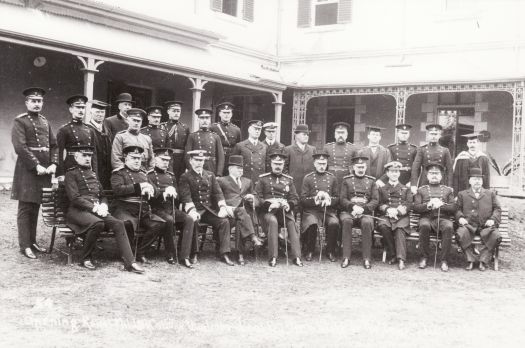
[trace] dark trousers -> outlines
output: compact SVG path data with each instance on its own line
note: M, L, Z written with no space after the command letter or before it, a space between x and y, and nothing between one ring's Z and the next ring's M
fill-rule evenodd
M362 249L362 256L363 260L371 260L372 236L374 225L373 218L365 216L360 218L354 218L350 213L342 212L340 216L342 223L342 232L343 254L343 258L348 258L349 260L351 256L352 240L352 229L354 225L361 229Z
M421 217L419 224L419 245L422 257L428 258L433 253L430 249L430 235L431 231L437 232L437 218L431 218ZM451 248L453 229L453 223L449 220L445 218L440 218L439 229L439 236L441 239L441 250L440 259L443 263L447 261Z
M129 266L135 261L133 255L128 236L126 232L125 225L123 221L117 219L111 215L102 218L104 224L103 229L113 231L120 253L125 265Z
M264 220L268 233L268 255L269 259L278 257L278 243L279 227L283 225L282 210L278 209L276 213L271 212L264 214ZM295 222L290 213L287 213L286 222L286 226L291 247L291 257L294 259L301 256L299 237L296 228Z
M479 261L486 263L490 262L494 248L498 245L501 240L501 237L498 229L494 227L489 228L484 228L478 231L482 242L479 248L480 253L479 257ZM472 243L476 234L470 231L461 225L457 230L457 234L459 238L459 242L461 247L464 251L468 262L474 262L478 261L476 256L474 253Z
M20 250L24 251L23 250L30 247L34 243L36 243L36 232L38 221L39 212L40 204L36 203L30 202L19 201L18 207L17 218L18 237Z
M388 258L392 257L395 255L397 259L402 259L400 260L406 261L406 253L407 255L406 246L406 234L403 228L397 228L393 231L389 226L383 225L378 225L377 230L382 234L384 243L386 248Z
M206 210L201 215L200 221L207 224L211 225L213 229L215 235L217 235L219 244L219 251L221 255L227 253L231 252L230 241L230 226L228 218L220 218Z
M151 219L148 214L142 216L139 227L144 229L145 231L143 236L139 238L137 250L137 255L139 256L143 255L146 250L159 236L163 236L167 246L169 243L169 245L173 246L173 239L170 233L169 237L165 235L165 222L157 221ZM134 240L134 233L132 225L130 221L125 221L125 226L130 240ZM165 251L168 253L173 250L172 246L172 249ZM171 243L169 242L171 239Z
M325 235L327 246L326 251L330 253L334 253L336 248L338 235L339 224L337 219L328 215L326 218L326 237ZM315 224L311 225L303 232L306 245L307 252L314 252L317 244L318 232L318 225ZM323 222L319 222L320 224Z
M174 242L174 230L175 232L174 223L182 223L182 239L180 243L180 257L183 259L189 258L194 234L194 221L190 216L178 210L175 210L175 220L171 213L161 210L156 210L154 213L166 221L164 236L169 235L169 238L164 240L166 252L170 255L167 256L174 256L175 247Z

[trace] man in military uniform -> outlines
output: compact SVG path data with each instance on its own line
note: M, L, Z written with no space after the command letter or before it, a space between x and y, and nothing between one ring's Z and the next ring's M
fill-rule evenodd
M368 158L363 156L357 156L352 159L354 173L344 177L340 195L340 202L341 209L340 218L342 226L343 260L341 265L342 269L348 267L350 263L352 240L352 229L355 225L361 229L362 249L363 264L366 270L371 268L371 259L372 237L374 226L372 215L378 204L378 191L374 177L366 175Z
M244 244L249 241L253 242L254 246L258 247L263 244L256 235L252 218L256 204L255 194L253 181L243 176L243 157L239 155L231 155L229 158L228 167L229 175L217 178L225 199L226 205L226 210L229 218L234 219L238 237L237 242L237 246L239 253L239 265L245 265L244 255L245 251Z
M111 189L110 179L112 170L111 169L111 139L103 123L106 111L106 109L109 105L104 102L96 100L91 100L91 119L87 125L92 129L94 136L94 140L95 144L97 165L96 164L98 178L104 189L107 190Z
M160 148L165 148L167 143L167 132L163 126L162 127L160 123L162 115L162 107L158 106L149 106L146 110L148 117L148 126L141 128L140 133L148 136L151 138L152 144L153 149Z
M180 194L180 202L184 204L186 213L192 217L195 221L199 221L211 225L218 238L220 258L225 263L230 266L235 266L229 257L230 249L230 225L227 217L228 215L223 193L213 172L204 169L205 161L207 154L204 150L193 150L186 153L190 158L190 169L181 175L179 182Z
M419 227L419 246L421 250L422 257L419 263L419 268L423 269L427 267L427 263L428 259L431 254L430 245L430 232L435 231L441 238L441 245L442 247L440 256L441 264L441 269L444 273L448 271L448 258L451 248L453 229L453 224L451 219L456 211L456 207L452 188L441 184L440 185L445 168L439 163L428 163L425 169L428 184L420 187L415 195L413 208L414 212L420 214Z
M328 152L330 156L328 159L328 171L335 175L337 179L337 188L339 192L344 176L351 174L349 170L351 166L351 160L358 154L359 148L355 145L347 141L350 128L349 124L345 122L334 123L334 134L335 142L327 143L324 148Z
M92 253L95 249L98 235L105 230L113 231L122 257L125 265L125 269L137 273L144 273L143 269L136 264L123 222L117 219L109 214L107 202L103 195L102 188L96 174L91 168L91 160L94 149L92 146L74 146L70 149L75 153L74 158L77 164L66 172L64 182L69 204L66 216L66 222L76 235L84 235L81 266L91 270L95 269L92 259Z
M185 149L187 166L189 169L189 164L190 158L188 154L189 151L198 150L202 150L206 151L208 157L205 161L204 165L204 169L211 172L217 176L222 176L224 165L224 151L220 139L218 135L210 131L210 123L212 111L211 109L202 108L194 111L198 118L199 126L199 130L189 135L188 138Z
M134 146L140 147L143 149L142 158L142 169L146 171L151 170L154 166L154 161L152 141L150 137L140 133L142 121L146 114L144 110L136 108L132 108L127 111L127 121L129 125L127 130L118 133L113 141L111 155L112 166L114 171L120 169L124 166L124 154L123 149L127 147Z
M460 191L467 190L469 186L470 169L477 168L481 170L483 177L482 187L486 189L490 189L490 165L488 156L482 152L480 148L479 132L467 134L461 136L467 138L467 143L468 151L463 151L458 154L454 162L453 169L453 186L455 194L458 194Z
M453 172L451 156L448 148L442 146L438 143L442 129L442 126L438 124L430 124L426 126L427 132L427 138L429 143L420 147L417 151L416 156L413 163L411 177L411 188L414 195L417 191L418 180L419 182L419 187L428 184L427 175L425 169L429 163L440 163L444 170L443 175L443 184L452 188L452 174Z
M377 181L384 173L384 165L391 162L391 155L390 151L380 144L381 138L381 133L384 128L379 127L375 126L367 126L368 132L367 138L369 142L367 146L363 147L359 152L360 155L368 158L366 175L373 176ZM381 186L383 183L379 181L377 186Z
M485 271L491 259L493 251L501 241L501 236L498 229L499 224L501 220L501 207L496 193L487 189L483 188L483 184L484 176L482 170L476 168L472 168L469 173L469 177L470 189L459 192L457 199L457 209L455 218L459 225L457 232L457 239L459 244L464 251L468 264L465 270L472 270L475 262L479 260L474 253L472 243L476 235L479 235L482 241L480 248L479 263L479 270Z
M122 221L124 221L128 234L130 240L135 240L137 259L144 263L149 263L144 254L151 244L160 236L164 238L166 249L166 257L168 261L174 253L174 246L172 234L165 229L165 221L158 216L152 213L149 201L157 196L158 189L149 182L146 172L141 167L142 156L144 151L142 147L134 146L128 146L123 149L125 163L124 167L114 170L111 178L111 182L114 198L111 204L111 211L114 217ZM141 238L136 239L135 235L140 227L145 230Z
M50 125L45 117L40 112L43 106L44 89L37 87L32 87L23 91L27 112L19 115L15 118L12 130L12 142L17 158L14 172L11 198L18 201L17 222L19 246L22 253L28 258L35 259L36 257L32 250L45 253L45 249L39 246L36 241L36 233L39 212L42 196L42 188L51 186L51 175L55 173L58 161L58 155L56 139Z
M127 111L132 108L135 103L132 99L131 94L127 93L120 93L115 101L119 110L117 114L107 118L104 121L104 125L110 137L111 141L113 141L117 133L127 129L128 128L127 119Z
M313 171L314 170L312 154L314 153L315 147L308 144L310 130L306 124L298 124L294 130L295 136L295 143L292 145L286 146L284 151L286 156L285 170L289 175L293 177L293 181L297 192L300 192L305 175Z
M230 155L236 144L241 141L241 132L239 127L230 121L233 115L234 104L228 102L224 102L219 104L216 108L217 113L220 119L220 121L212 124L210 128L211 131L217 134L220 138L224 153L225 163L227 163ZM228 175L226 167L224 170L224 175Z
M87 97L80 95L75 95L68 98L66 102L69 106L69 111L72 116L72 120L58 129L57 133L58 155L59 162L57 170L57 176L63 176L68 169L76 165L76 161L74 159L74 153L69 149L73 146L81 146L85 145L90 146L95 146L95 135L93 129L87 126L83 121L87 101ZM97 172L96 153L95 153L92 165L95 172Z
M295 265L302 267L300 244L293 213L294 206L298 204L299 200L292 177L283 173L285 160L285 153L276 149L270 154L272 171L268 173L261 175L256 185L256 192L264 213L264 222L267 227L268 233L268 249L269 265L275 268L278 255L278 232L279 226L286 226L287 235L282 236L286 244L290 240L292 258Z
M378 207L379 214L382 219L378 221L376 229L382 234L387 253L388 263L393 264L399 260L398 266L399 270L405 269L406 253L406 236L410 234L410 218L409 213L412 207L413 201L413 197L410 189L399 181L403 164L397 161L393 161L385 165L388 179L384 185L378 189L379 198Z
M412 166L417 152L417 146L408 142L412 126L408 124L398 124L396 126L397 142L389 145L387 147L391 154L391 160L401 163L399 181L402 185L406 185L410 186L410 179L412 170ZM380 179L379 186L389 179L385 173Z
M268 122L263 125L263 129L265 136L265 138L263 142L266 147L265 172L271 171L271 165L269 156L268 156L270 152L272 152L277 149L283 151L285 147L285 145L276 140L277 130L279 126L276 122Z
M167 170L172 156L172 150L168 148L154 148L155 158L155 165L154 169L148 172L148 179L151 184L155 186L157 190L157 194L151 202L152 212L166 221L164 236L165 235L173 236L175 232L174 227L175 223L182 223L183 227L182 231L181 252L180 257L183 261L184 267L193 268L190 258L191 247L194 236L194 220L185 213L175 208L177 195L175 175ZM169 255L167 261L171 264L178 262L173 255ZM173 238L170 238L164 241L168 249L168 243L174 244Z
M250 179L253 183L257 182L260 175L265 173L266 163L265 165L267 149L263 142L258 140L261 133L261 129L263 124L262 121L256 120L252 120L248 122L248 130L249 138L236 144L232 152L233 155L241 155L243 158L244 167L243 174L244 177Z
M311 261L315 250L317 236L317 232L320 227L326 228L327 249L328 257L331 262L335 262L335 252L338 234L339 224L336 208L339 200L339 194L336 177L331 173L327 171L327 167L329 155L326 150L316 150L313 155L315 171L306 175L302 185L300 200L303 211L301 222L301 229L306 242L307 250L306 261Z
M172 161L169 168L172 168L174 174L177 180L179 179L181 174L185 171L186 168L184 156L186 143L190 132L189 127L180 121L183 103L180 101L169 101L164 104L168 114L169 120L163 124L167 132L167 147L172 148L173 150Z

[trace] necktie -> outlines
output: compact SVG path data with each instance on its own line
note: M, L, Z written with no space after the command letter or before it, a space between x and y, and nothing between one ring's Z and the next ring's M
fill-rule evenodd
M237 180L237 185L238 183L239 188L242 188L242 184L240 178L235 179Z

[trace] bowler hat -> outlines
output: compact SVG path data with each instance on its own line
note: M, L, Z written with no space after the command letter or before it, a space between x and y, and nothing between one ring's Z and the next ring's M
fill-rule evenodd
M294 133L300 133L302 132L306 133L310 133L310 131L307 124L301 124L297 125L294 131Z
M242 167L243 165L243 157L240 155L231 155L229 158L228 166L233 165Z
M136 102L132 100L132 98L131 94L127 93L122 93L118 95L115 101L117 104L121 102L128 102L132 104L133 104Z
M483 177L483 174L481 169L477 167L474 167L469 169L469 173L468 176L471 177Z

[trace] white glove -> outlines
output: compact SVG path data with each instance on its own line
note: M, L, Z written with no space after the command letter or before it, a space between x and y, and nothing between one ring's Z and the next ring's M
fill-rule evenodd
M234 208L230 206L226 206L225 208L228 216L231 218L234 218L235 217L234 212Z
M290 211L290 207L288 203L288 201L287 203L286 201L282 203L282 206L286 212L289 212Z
M58 167L54 164L52 164L46 169L46 173L49 174L54 174L56 171L56 167Z
M222 218L226 218L228 215L227 211L225 206L221 206L219 211L218 213L218 217Z
M386 185L385 184L382 180L378 179L376 182L376 184L378 187L382 187Z
M462 217L458 219L458 223L462 226L466 225L467 223L468 225L468 220L466 220L466 219Z
M47 172L46 168L42 166L39 163L36 167L37 175L46 175L47 173Z
M412 192L413 195L417 194L417 186L411 186L410 188Z
M166 187L164 192L163 194L164 200L165 202L167 197L171 197L176 198L177 194L177 193L174 187L172 186L167 186L169 187Z
M488 219L485 224L485 226L490 227L494 226L495 223L494 220L490 219Z
M397 211L400 213L398 214L405 215L407 214L407 210L406 206L403 206L401 205L397 207Z
M278 202L274 202L276 201L272 202L271 201L270 207L269 205L268 211L270 211L274 209L279 209L281 206L282 205Z
M97 202L95 202L92 210L93 213L98 213L99 205L99 203Z
M102 217L106 217L108 214L109 213L107 204L103 203L100 203L98 206L97 214Z
M140 183L141 191L141 195L147 195L149 199L150 198L154 195L154 190L152 185L146 182L142 183Z
M364 213L364 208L360 207L362 206L354 205L352 209L352 213L356 215L356 216L361 215Z
M199 220L200 220L200 214L194 209L192 210L187 214L193 219L194 223L195 222Z
M253 194L248 194L244 196L244 199L249 202L253 202L255 197L254 196Z
M397 219L398 218L397 213L398 215L398 210L395 208L390 207L390 208L387 209L386 214L389 218Z

